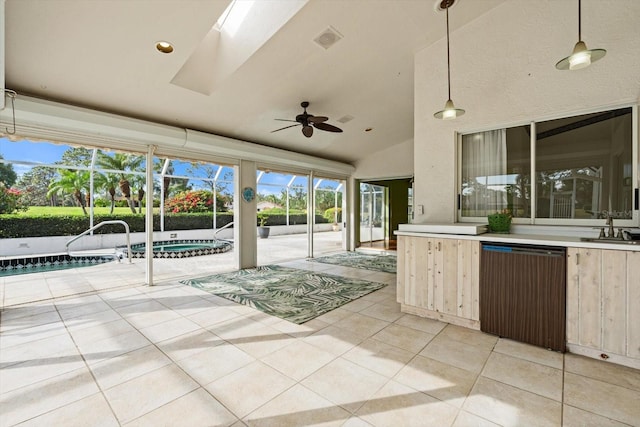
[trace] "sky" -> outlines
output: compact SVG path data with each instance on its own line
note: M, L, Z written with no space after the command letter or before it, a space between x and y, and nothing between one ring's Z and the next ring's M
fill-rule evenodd
M17 142L10 141L6 138L0 138L0 154L6 160L10 160L41 164L52 164L61 159L64 152L72 147L67 145L55 144L47 142L33 142L24 140ZM258 191L263 194L280 194L282 188L273 186L285 186L290 182L292 175L273 172L268 172L263 174L259 181L260 185ZM191 174L186 171L191 163L180 161L173 161L174 172L173 175L206 177L203 173ZM32 166L20 164L13 164L14 171L20 176L31 169ZM335 189L339 184L339 182L330 180L323 180L320 185L320 189L328 187ZM306 178L298 176L294 182L294 186L306 186ZM234 169L226 166L218 179L225 180L224 176L228 170ZM233 180L232 174L230 180Z

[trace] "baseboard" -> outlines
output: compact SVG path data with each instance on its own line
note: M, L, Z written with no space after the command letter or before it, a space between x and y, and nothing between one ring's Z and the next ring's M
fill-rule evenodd
M402 312L444 322L476 330L480 330L480 324L479 320L475 320L463 318L456 316L436 311L426 309L418 307L401 304L401 310Z
M607 363L612 363L629 367L636 369L640 369L640 359L633 358L615 354L601 350L595 349L574 344L567 343L566 347L568 353L576 354L603 361Z

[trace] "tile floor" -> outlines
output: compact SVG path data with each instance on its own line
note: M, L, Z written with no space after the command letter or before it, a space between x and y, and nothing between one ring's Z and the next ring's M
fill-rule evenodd
M573 426L605 426L640 425L640 371L568 354L564 355L446 324L401 313L395 300L395 275L294 260L283 265L384 282L391 285L304 324L298 326L169 280L152 287L137 285L122 272L102 273L84 270L51 281L51 285L38 287L32 278L21 288L7 290L17 282L2 282L5 305L0 322L0 426L324 426ZM51 290L71 288L78 283L90 293L59 297ZM7 304L7 292L14 305Z

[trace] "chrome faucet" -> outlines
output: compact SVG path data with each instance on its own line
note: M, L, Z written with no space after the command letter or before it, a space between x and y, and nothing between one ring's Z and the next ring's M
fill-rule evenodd
M613 238L615 237L615 233L613 223L613 218L611 214L608 214L607 216L606 225L608 225L608 232L607 237L609 238Z

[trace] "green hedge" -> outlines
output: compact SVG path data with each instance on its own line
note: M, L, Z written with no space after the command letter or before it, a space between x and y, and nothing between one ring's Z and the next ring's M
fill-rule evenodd
M55 216L27 217L16 215L1 215L0 220L0 238L42 237L53 236L74 236L82 233L89 228L89 218L76 216ZM190 213L186 214L165 215L165 231L199 229L209 229L213 227L212 213ZM129 226L131 232L145 232L145 214L131 214L127 215L119 214L117 215L94 215L94 224L111 220L124 220ZM264 212L268 217L266 226L286 225L286 215L269 215L268 212ZM123 227L118 224L104 226L94 232L98 234L123 233ZM217 228L220 228L233 221L233 213L217 213ZM307 224L307 214L290 215L289 225ZM154 231L160 231L160 215L153 215ZM315 215L316 224L330 222L320 215Z
M17 215L2 215L0 219L0 238L40 237L53 236L72 236L80 234L89 228L89 217L64 216L21 217ZM165 215L165 231L197 229L212 229L213 221L211 213L193 213L189 214ZM141 214L132 214L128 215L94 215L94 224L111 220L124 220L129 226L131 232L145 232L145 216ZM122 225L114 224L105 226L95 231L96 234L123 233ZM233 213L218 213L217 218L217 229L233 221ZM160 231L160 215L153 216L154 231Z
M270 211L272 210L266 210L259 213L266 216L267 218L265 226L269 226L286 225L286 214L271 214ZM294 225L307 224L307 214L299 214L295 215L291 214L289 217L289 225ZM315 215L315 224L328 223L327 219L326 219L321 215Z

